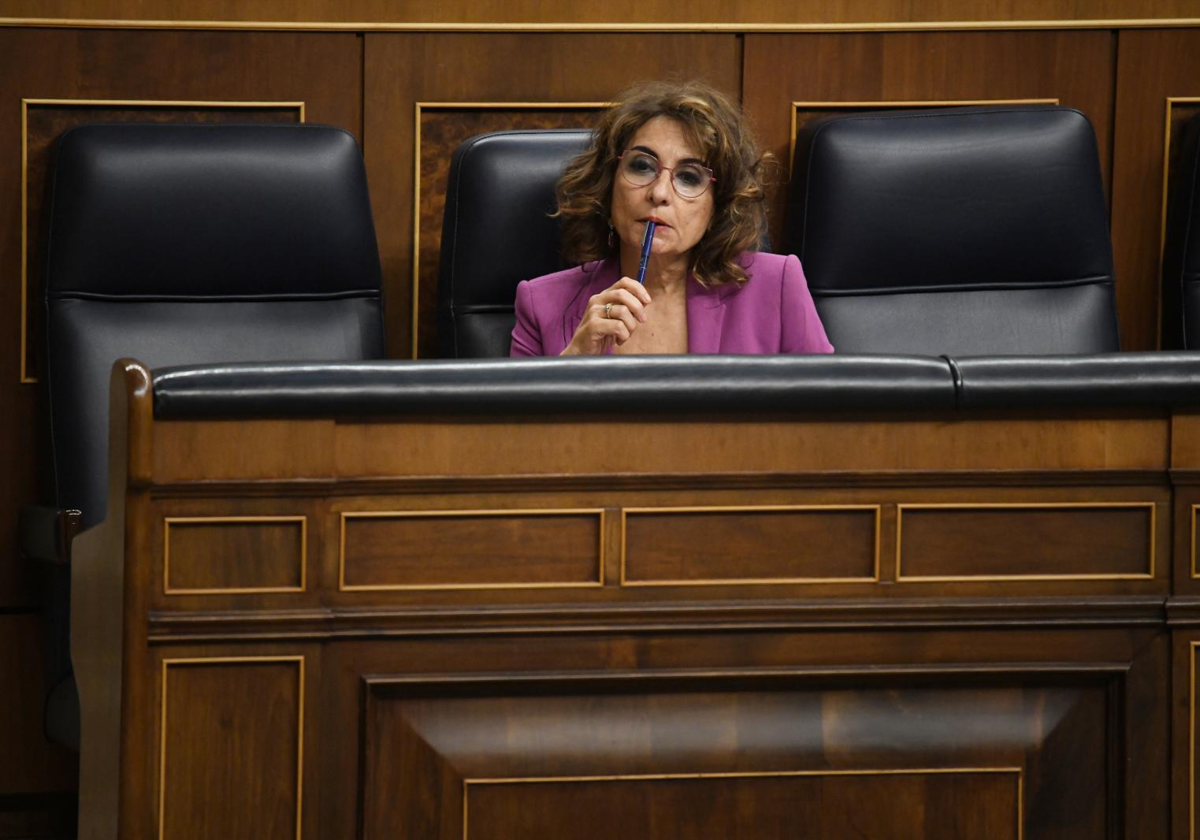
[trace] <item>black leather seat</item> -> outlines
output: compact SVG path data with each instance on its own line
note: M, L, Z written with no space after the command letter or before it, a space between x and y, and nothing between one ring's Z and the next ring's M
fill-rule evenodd
M1069 108L1028 106L881 112L833 117L806 127L797 138L785 242L800 258L825 327L838 352L970 355L1099 353L1119 349L1107 214L1094 132L1085 116Z
M383 357L381 273L362 157L354 137L339 129L315 126L94 125L73 129L60 139L50 192L46 293L46 362L41 375L48 395L56 507L24 510L21 538L27 555L69 561L69 537L63 523L83 529L104 519L107 482L107 420L109 369L118 357L135 357L152 367L206 362L371 359ZM69 563L51 564L47 630L49 640L47 730L56 741L78 746L78 701L70 669L67 613L70 591Z
M1164 349L1200 349L1200 112L1185 122L1182 130L1179 155L1173 166L1163 260L1162 295L1162 325L1161 344Z
M444 218L438 288L438 352L441 357L460 358L508 356L515 319L513 307L517 283L566 267L561 258L557 220L550 218L556 207L554 186L567 162L585 149L591 132L580 130L499 131L470 138L457 148L451 160Z

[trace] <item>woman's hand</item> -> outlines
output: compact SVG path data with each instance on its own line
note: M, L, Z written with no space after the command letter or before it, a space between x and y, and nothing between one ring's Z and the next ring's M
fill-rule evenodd
M589 299L584 315L570 343L560 355L600 355L614 345L623 345L640 324L646 321L645 307L651 303L650 295L641 284L629 277L623 277L612 286Z

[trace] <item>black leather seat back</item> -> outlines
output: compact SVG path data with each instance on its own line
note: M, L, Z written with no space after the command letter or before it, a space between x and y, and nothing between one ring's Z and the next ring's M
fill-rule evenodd
M438 287L438 355L455 358L508 356L515 319L513 305L518 282L565 268L560 253L558 222L549 216L556 208L554 186L568 161L585 150L591 133L583 130L502 131L472 137L459 146L452 156L445 208Z
M1107 212L1094 133L1083 114L1068 108L1031 106L884 112L835 117L805 127L797 139L787 224L787 247L800 257L829 338L839 352L971 355L1095 353L1119 349Z
M1168 214L1163 261L1162 296L1162 346L1166 349L1200 349L1200 114L1196 114L1184 124L1180 141L1180 151L1172 167L1170 204Z
M384 354L380 267L362 158L354 138L343 130L316 126L93 125L77 128L61 137L51 186L46 304L47 370L58 507L81 509L85 527L104 518L107 466L107 418L109 370L117 357L132 356L152 367L204 362L371 359Z

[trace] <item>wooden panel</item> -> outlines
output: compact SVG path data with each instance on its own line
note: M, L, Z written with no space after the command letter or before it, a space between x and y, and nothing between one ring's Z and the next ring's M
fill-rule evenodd
M306 578L307 520L302 516L290 517L167 517L164 523L164 592L169 595L215 593L304 591Z
M302 657L163 661L162 675L161 744L159 791L159 834L160 838L248 837L296 840L301 836L300 815L303 752L304 670Z
M843 103L1055 99L1086 114L1095 126L1103 175L1108 183L1112 118L1112 74L1114 70L1115 35L1108 32L927 32L879 34L750 35L745 40L744 110L756 123L764 145L786 164L790 146L794 102ZM784 248L782 234L787 188L778 190L772 204L771 241Z
M1024 505L899 505L897 525L897 580L1080 579L1146 579L1155 577L1156 516L1154 503L1048 503Z
M336 427L338 473L359 476L553 474L599 475L660 473L670 475L764 472L1008 469L1054 470L1163 468L1167 457L1167 420L1116 418L1045 422L975 416L971 422L916 419L867 421L847 417L787 423L752 419L715 423L667 422L651 417L609 423L571 422L406 423L403 427L348 423ZM222 450L231 443L215 441L203 463L196 452L188 465L190 476L222 477L236 462L227 463ZM627 442L623 447L596 445L602 438ZM241 430L230 428L231 439Z
M510 510L506 511L444 511L345 513L342 520L341 590L365 590L452 588L506 588L599 586L603 581L603 510Z
M398 4L387 0L305 0L263 0L247 6L220 0L183 0L164 7L149 7L134 0L59 0L50 8L36 0L9 0L4 7L5 15L37 18L105 20L246 21L310 21L420 24L428 22L523 25L536 24L559 25L604 23L614 26L670 24L677 25L722 25L753 24L957 21L1076 21L1149 18L1162 19L1195 17L1197 8L1187 0L1090 0L1086 4L1064 0L986 0L965 5L926 0L844 0L798 4L775 0L733 5L715 0L696 0L685 5L664 0L623 0L602 4L578 2L547 4L532 0L445 0L433 5Z
M417 328L423 353L430 352L434 338L434 287L428 285L436 275L436 251L421 232L421 242L413 242L414 229L433 232L441 229L436 206L444 201L432 176L448 163L450 149L480 127L523 124L553 115L556 124L577 124L579 110L537 113L537 104L607 102L635 80L675 75L702 77L736 97L742 84L740 40L733 35L681 34L642 35L630 34L367 34L365 52L365 148L370 183L390 185L372 195L384 271L389 287L411 292L414 254L420 254L421 285ZM424 222L415 227L413 211L415 139L414 116L418 102L466 105L470 103L526 103L522 108L489 114L483 109L459 107L437 116L435 153L423 161L419 201ZM388 300L388 335L391 354L409 356L413 346L413 314L410 294L393 294Z
M1121 32L1116 91L1116 132L1114 138L1114 165L1112 234L1119 295L1123 347L1130 349L1153 349L1158 347L1161 297L1161 260L1167 195L1164 189L1171 162L1178 150L1178 125L1195 110L1200 99L1200 30Z
M793 837L803 834L796 819L827 837L859 836L916 837L1079 837L1103 836L1109 818L1109 711L1104 679L1076 676L1070 684L970 687L947 678L919 686L856 674L854 689L774 678L774 691L748 678L684 678L658 686L637 678L598 680L574 691L564 682L494 678L462 690L430 683L372 680L368 685L365 725L364 837L490 837L504 836L659 837L666 831L685 837Z
M44 657L41 616L35 613L0 614L0 670L3 688L0 692L0 718L4 728L0 733L0 791L11 796L32 794L47 790L67 790L76 786L77 758L68 751L48 743L43 733L43 717L46 685L43 664ZM0 811L6 810L0 797Z
M631 509L624 511L621 585L812 582L872 582L878 579L880 507L856 508L837 507L674 509Z
M835 771L741 777L679 778L545 780L465 784L465 839L470 840L501 840L516 835L526 840L555 840L562 837L658 837L668 825L672 836L711 840L750 835L764 840L803 837L816 830L821 837L857 837L920 838L943 836L964 840L1021 839L1021 775L1020 768L989 770L949 769L944 772L917 771L888 773Z

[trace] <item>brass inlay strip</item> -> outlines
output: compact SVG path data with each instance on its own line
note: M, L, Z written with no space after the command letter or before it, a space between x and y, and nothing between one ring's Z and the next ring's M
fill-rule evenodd
M1200 573L1197 569L1196 556L1196 540L1197 532L1196 523L1197 511L1200 510L1200 505L1194 503L1190 508L1190 520L1189 524L1190 534L1190 554L1189 558L1190 572L1190 577L1193 579L1200 578Z
M895 566L897 583L920 582L981 582L1149 580L1155 578L1156 556L1157 504L1153 502L1044 502L1040 503L957 503L897 504ZM1150 512L1149 535L1149 568L1148 573L1071 574L950 575L909 576L902 573L901 561L902 553L902 518L905 510L977 510L1000 509L1020 510L1061 509L1113 509L1117 508L1131 509L1148 508Z
M452 111L459 110L504 110L509 109L546 110L599 109L608 107L611 103L602 102L462 102L417 101L415 106L413 201L412 299L411 334L411 358L416 359L418 355L420 264L420 214L421 192L420 186L421 140L421 118L423 109Z
M802 584L878 583L880 579L880 559L881 505L781 505L652 507L622 508L620 524L620 570L619 585L624 587L689 586ZM627 514L680 513L728 513L791 512L795 511L814 511L831 512L854 511L875 511L874 534L874 572L872 576L860 577L811 577L706 579L688 580L652 579L631 581L626 578L627 537Z
M1200 642L1191 641L1189 645L1189 672L1188 695L1189 699L1188 778L1188 834L1189 840L1196 840L1196 813L1195 800L1196 766L1195 746L1196 738L1196 649L1200 646Z
M1043 104L1054 105L1060 104L1059 98L1009 99L930 100L831 101L792 101L791 106L791 123L789 144L788 171L790 181L794 159L798 123L797 114L801 109L834 111L841 109L870 111L874 110L907 109L1001 105Z
M1156 323L1156 347L1161 349L1162 341L1162 327L1163 305L1162 286L1165 252L1165 241L1167 230L1169 174L1170 166L1170 151L1172 132L1172 109L1177 104L1200 104L1200 96L1185 96L1175 97L1167 96L1165 102L1165 124L1163 149L1160 221L1160 235L1156 291L1158 317Z
M554 776L497 778L464 778L462 782L462 840L468 840L468 798L470 785L537 784L604 782L744 779L818 777L877 776L918 776L972 774L1012 774L1016 776L1017 794L1016 812L1017 840L1023 840L1024 805L1023 800L1023 767L940 767L934 768L856 769L833 769L811 770L672 773L642 774L618 774L583 776Z
M257 663L296 663L298 667L296 812L296 840L302 840L302 805L303 775L305 673L305 657L301 655L283 656L245 656L172 658L162 660L161 687L158 812L158 839L163 840L165 828L165 797L166 785L168 674L168 666L186 666Z
M510 509L367 511L341 512L340 517L338 591L420 591L443 590L476 590L491 591L515 589L564 589L595 588L604 586L605 550L605 508L535 508L531 509ZM598 518L597 580L584 582L464 583L386 584L347 585L345 581L346 559L346 520L380 518L393 519L445 517L450 518L532 516L573 516L594 515Z
M286 515L282 516L232 516L164 517L163 595L200 595L301 592L306 591L307 547L307 517L303 515ZM296 587L188 588L172 588L169 581L170 559L170 525L175 524L225 524L240 523L244 524L279 523L284 522L300 522L301 533L300 584Z
M826 33L1003 30L1151 28L1200 28L1200 18L1161 18L1033 19L1017 20L812 23L728 23L712 22L650 23L604 22L596 23L528 22L500 23L341 21L299 22L285 21L163 20L8 17L0 19L0 27L245 30L315 31L380 33L387 32L445 32L450 33L495 32L722 33Z
M298 109L300 123L305 123L305 101L223 101L88 99L21 98L21 213L20 316L19 383L24 384L36 384L37 378L29 374L27 352L29 311L28 284L28 106L107 107L118 107L152 109L159 108L200 109L204 108L287 109ZM0 19L0 26L10 25Z

